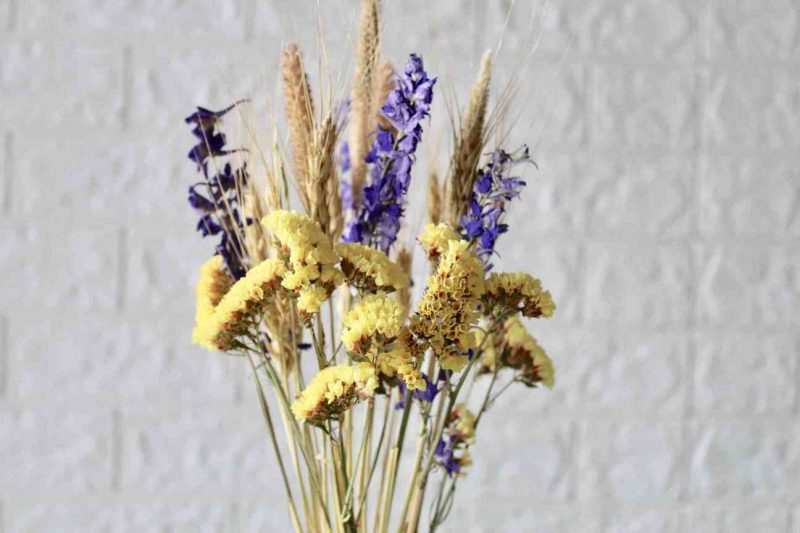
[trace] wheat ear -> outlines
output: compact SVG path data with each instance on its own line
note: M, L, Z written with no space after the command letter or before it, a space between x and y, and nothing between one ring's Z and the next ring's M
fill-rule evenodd
M489 94L491 75L491 51L486 51L482 58L477 79L472 89L470 100L458 134L455 150L450 164L449 191L447 210L448 222L453 228L457 228L460 220L468 205L476 177L476 169L484 143L484 125Z
M341 202L338 189L338 177L336 172L334 155L337 137L337 131L333 118L328 116L315 133L314 145L311 154L312 167L308 185L308 194L310 202L310 213L312 217L324 231L328 232L341 226Z
M397 293L397 298L403 309L402 322L405 322L409 315L411 303L411 292L412 288L410 283L401 288ZM404 272L407 272L410 277L412 269L412 262L413 256L407 247L403 246L399 251L396 258L396 262Z
M429 221L434 224L439 224L441 221L442 197L439 179L435 171L429 174L427 204Z
M378 126L382 129L390 131L395 130L389 122L383 115L382 108L386 102L390 93L397 87L397 76L396 71L391 62L387 60L382 62L378 69L374 82L373 103L373 109L372 114Z
M302 54L296 44L290 43L284 48L281 59L281 68L283 80L285 104L294 174L300 193L301 200L308 213L310 208L308 194L308 181L310 176L309 161L309 151L313 142L314 122L313 103L308 78L303 65Z
M377 0L363 0L362 5L359 26L359 33L356 50L355 68L351 104L351 129L349 149L352 173L352 187L354 198L359 197L366 175L366 164L363 160L369 149L369 135L375 126L373 108L374 81L378 57L379 35L379 14Z

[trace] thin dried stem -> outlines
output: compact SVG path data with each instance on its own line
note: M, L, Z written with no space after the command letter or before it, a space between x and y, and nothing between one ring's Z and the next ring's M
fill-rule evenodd
M299 518L289 482L286 470L276 437L273 423L269 408L257 369L251 358L250 354L246 355L251 368L256 385L261 408L268 429L273 451L277 459L285 491L287 495L290 514L295 531L299 533L302 531Z

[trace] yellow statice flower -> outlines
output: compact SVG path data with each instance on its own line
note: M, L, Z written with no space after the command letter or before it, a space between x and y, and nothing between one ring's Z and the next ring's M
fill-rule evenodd
M522 382L528 385L533 385L540 382L549 388L553 388L555 381L555 369L552 361L533 336L529 334L518 317L511 317L503 324L502 339L502 347L503 357L501 362L503 366L514 368L520 371L519 377Z
M298 294L297 304L298 310L308 315L319 310L322 304L329 299L330 294L326 288L321 286L314 286L301 289Z
M475 414L468 410L465 404L461 403L455 405L451 417L453 418L454 422L451 432L457 434L462 441L469 443L474 442L476 418Z
M374 368L368 363L361 363L354 366L345 365L331 366L322 369L311 381L291 406L292 411L298 421L304 421L321 426L325 421L338 419L341 414L358 402L372 396L378 385L378 381Z
M355 243L341 243L336 245L335 249L341 258L341 268L347 283L362 291L371 292L383 291L390 292L403 289L409 282L408 274L402 270L399 265L391 261L387 255L381 251Z
M429 259L434 260L447 250L448 243L451 241L458 241L462 238L446 224L443 223L437 224L428 223L425 227L422 233L419 235L417 240L422 244Z
M367 356L374 359L380 349L394 341L400 333L402 326L403 309L397 300L381 292L373 295L368 295L363 298L348 312L343 321L342 342L346 349L363 357Z
M275 259L267 259L248 271L246 275L231 286L210 313L204 312L198 319L193 335L193 342L213 350L228 350L236 338L250 327L244 323L246 319L260 310L268 297L279 288L281 279L286 269L282 261ZM201 281L198 285L198 299L206 299L210 293L203 286L207 286L210 269L206 270L208 263L201 270Z
M486 314L514 313L521 312L523 316L537 318L548 318L554 315L555 305L549 291L542 291L541 281L526 273L493 273L486 279L486 290L482 299L483 306Z
M483 266L475 252L471 249L468 242L461 240L451 240L441 257L435 273L428 278L426 291L421 300L417 311L411 320L411 330L418 337L427 341L444 369L457 371L462 369L468 361L467 351L475 347L475 337L471 329L478 322L477 304L484 291Z
M302 319L306 320L319 310L322 303L327 300L335 289L343 280L342 274L336 266L339 260L329 237L325 235L316 223L310 217L291 211L277 210L270 213L262 220L262 224L271 232L280 245L279 252L287 267L287 271L282 280L282 286L298 296L297 307Z
M219 255L214 255L201 266L199 279L196 289L196 305L195 320L197 324L206 321L213 313L220 301L229 290L234 281L227 273L224 268L224 259Z
M421 372L417 367L417 363L421 358L423 354L410 332L407 328L403 328L392 349L384 353L379 354L377 360L377 368L382 378L391 379L397 377L404 382L408 390L424 390L427 385Z

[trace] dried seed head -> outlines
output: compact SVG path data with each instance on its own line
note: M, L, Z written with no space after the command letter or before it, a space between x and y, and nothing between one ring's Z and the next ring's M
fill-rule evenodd
M457 138L457 142L450 166L450 184L447 210L448 222L453 228L457 228L468 205L476 177L476 169L480 155L484 145L484 126L491 79L491 51L487 51L483 55L477 79L472 89L471 97Z
M277 357L286 372L290 371L294 368L295 354L297 350L297 345L302 342L303 329L295 307L292 303L291 298L286 292L279 291L266 307L264 315L264 321L271 338L270 353Z
M381 63L375 78L375 89L373 93L373 110L372 114L380 128L390 131L394 129L388 120L383 115L381 110L387 99L391 91L394 90L397 84L397 76L396 71L391 62L387 60Z
M433 224L439 224L441 220L442 198L438 176L435 171L429 175L428 190L428 196L427 200L428 206L428 212L429 222Z
M352 174L353 195L357 198L363 186L366 174L366 165L364 158L369 150L369 135L375 126L374 121L373 95L379 49L379 13L377 0L363 0L359 25L359 35L356 50L356 56L353 89L351 101L351 133L349 146Z
M402 321L404 323L408 316L410 308L411 298L411 285L409 282L397 292L397 297L399 302L403 308L404 312L401 323ZM399 250L396 260L396 262L402 271L408 273L410 277L413 256L405 246Z
M290 43L284 48L281 59L281 68L283 77L285 106L289 131L289 139L294 173L303 204L308 212L309 206L309 199L306 193L309 176L309 151L313 142L314 122L314 114L312 97L307 75L303 66L302 54L296 44Z
M244 226L244 232L245 248L250 260L250 264L255 265L260 263L268 257L268 241L260 224L250 224ZM243 195L242 201L244 216L253 220L260 220L265 216L267 209L264 199L259 193L255 186L254 181L250 180L247 185L247 189Z
M310 154L311 164L311 173L308 184L308 195L310 202L310 215L324 231L333 236L331 232L332 225L338 227L342 223L333 218L341 219L341 201L338 191L339 186L336 172L334 155L337 138L337 131L332 117L328 116L315 133L313 146Z

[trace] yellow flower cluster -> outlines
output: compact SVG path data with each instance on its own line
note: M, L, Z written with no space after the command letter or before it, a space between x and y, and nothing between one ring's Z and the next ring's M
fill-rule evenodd
M219 255L214 255L201 266L199 279L196 289L196 305L195 320L197 324L205 321L213 314L215 309L223 297L228 291L233 283L233 280L224 269L224 263L223 258Z
M418 237L418 241L422 244L429 259L434 260L447 250L448 243L451 241L458 241L462 238L446 224L442 223L438 224L429 223Z
M425 389L426 385L423 375L417 367L417 362L422 353L408 329L404 327L392 349L379 355L377 361L377 366L381 376L390 379L397 376L405 383L408 390Z
M472 412L468 410L465 404L459 402L454 408L451 416L455 422L452 432L458 435L460 439L465 442L470 443L474 441L475 433L476 416Z
M212 350L226 350L230 348L235 338L248 327L241 323L252 314L258 312L267 297L279 287L281 278L285 271L285 267L282 261L275 259L269 259L250 269L245 276L232 285L223 296L219 298L220 291L227 283L221 273L221 260L211 259L201 269L201 276L196 290L197 296L197 323L193 333L193 342Z
M411 330L416 336L426 340L439 359L440 365L445 369L457 371L462 369L468 361L467 351L475 347L475 337L471 329L477 322L478 316L476 309L484 290L483 266L476 254L469 246L468 242L461 240L451 240L442 254L436 272L427 279L427 289L421 300L417 311L411 321Z
M503 326L503 355L502 365L520 370L520 380L529 385L540 382L549 388L553 388L555 381L555 369L552 361L533 336L529 334L518 317L510 317Z
M297 420L319 425L330 419L338 419L339 415L361 400L371 397L378 385L378 381L374 368L368 363L361 363L354 366L342 365L325 367L315 376L292 405L291 409Z
M400 334L402 325L403 309L397 300L381 292L373 295L368 295L363 298L348 312L343 321L343 330L341 338L346 349L363 357L375 358L381 348L390 343Z
M555 305L549 291L542 291L541 281L526 273L493 273L486 279L486 290L482 299L484 309L487 314L496 314L508 312L521 312L523 316L537 318L548 318L554 315Z
M389 292L402 289L408 285L409 278L399 265L391 261L387 255L381 251L355 243L340 243L334 248L341 258L341 268L347 283L362 291L371 292L384 291Z
M318 311L323 302L327 300L335 289L343 280L342 274L336 267L339 261L329 237L325 235L311 218L292 211L277 210L270 213L263 219L262 224L269 229L280 244L280 253L289 270L283 277L282 286L298 296L297 305L301 318L306 319Z

